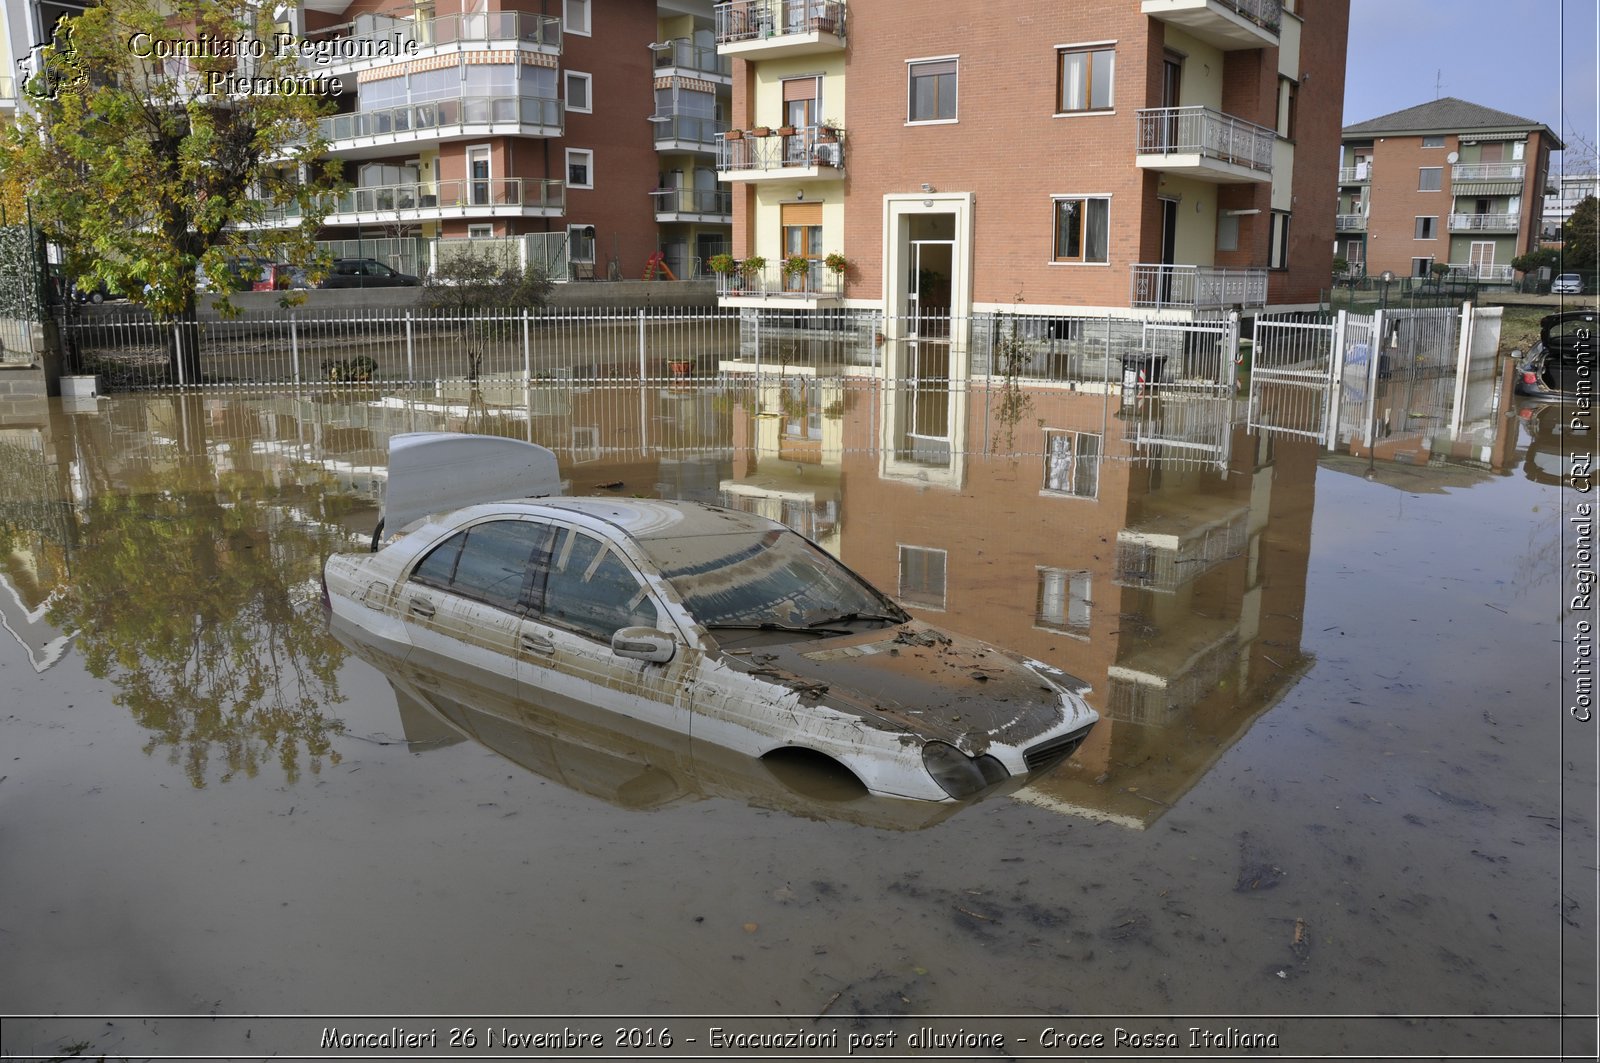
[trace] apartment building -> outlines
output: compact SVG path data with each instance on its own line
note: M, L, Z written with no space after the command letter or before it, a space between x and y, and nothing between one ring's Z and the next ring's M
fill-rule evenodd
M687 277L727 242L732 213L709 162L729 106L729 65L714 53L710 1L594 0L450 0L397 4L392 0L314 0L296 13L303 39L337 46L335 62L317 69L342 81L337 112L322 121L331 154L343 160L350 190L336 199L321 235L329 240L387 236L506 241L541 233L563 247L572 277L640 276L647 268Z
M717 46L734 61L733 126L718 155L719 174L734 186L733 255L760 267L721 279L724 305L795 308L874 307L895 318L935 312L959 316L1026 303L1029 309L1178 317L1314 303L1331 261L1333 191L1318 171L1333 162L1343 89L1348 4L1268 0L1119 0L1067 5L1008 0L982 5L933 0L915 7L820 0L728 0L717 5Z
M1563 240L1563 227L1579 203L1590 197L1600 197L1600 174L1590 173L1566 173L1558 175L1550 175L1545 189L1540 236L1543 246L1560 245Z
M1550 154L1564 146L1545 124L1455 98L1445 97L1344 128L1338 174L1337 251L1356 273L1427 277L1437 263L1448 265L1453 274L1491 283L1508 283L1514 278L1510 260L1538 247Z

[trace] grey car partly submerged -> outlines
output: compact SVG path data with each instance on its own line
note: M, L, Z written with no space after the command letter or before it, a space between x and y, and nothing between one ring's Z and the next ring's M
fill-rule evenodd
M408 662L516 691L556 694L753 757L802 754L830 759L876 794L933 801L964 799L1045 771L1071 756L1099 717L1083 698L1088 685L1049 665L919 622L821 548L776 521L698 503L642 499L562 497L554 454L542 447L499 438L421 432L392 440L384 526L402 533L373 553L333 555L324 569L325 592L333 613ZM463 504L495 488L513 498ZM432 502L449 511L411 520Z

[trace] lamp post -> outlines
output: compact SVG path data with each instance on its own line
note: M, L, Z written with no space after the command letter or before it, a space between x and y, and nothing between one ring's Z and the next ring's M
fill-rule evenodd
M1380 309L1387 309L1387 304L1389 285L1397 278L1393 271L1386 270L1379 276L1383 284L1380 306Z

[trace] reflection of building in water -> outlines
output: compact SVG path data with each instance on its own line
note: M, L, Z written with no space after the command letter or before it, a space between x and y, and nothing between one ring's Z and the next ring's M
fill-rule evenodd
M1197 396L1140 400L1125 410L1092 393L1028 388L1026 413L1008 425L1013 457L971 457L955 491L904 476L882 476L879 456L868 444L874 428L866 414L848 418L839 469L842 488L840 557L931 622L1043 659L1093 683L1091 701L1104 718L1071 763L1028 790L1034 800L1135 825L1145 825L1178 797L1308 665L1299 648L1317 448L1310 440L1274 440L1245 433L1229 400ZM967 406L967 433L993 439L1007 399L1000 391L974 391ZM1226 464L1191 459L1192 444L1225 456Z

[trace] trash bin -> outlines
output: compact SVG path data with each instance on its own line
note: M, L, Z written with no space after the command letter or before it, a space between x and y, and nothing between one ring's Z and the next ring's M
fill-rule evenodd
M1122 380L1124 401L1132 401L1141 391L1163 382L1165 366L1168 355L1147 351L1124 354L1122 361Z

